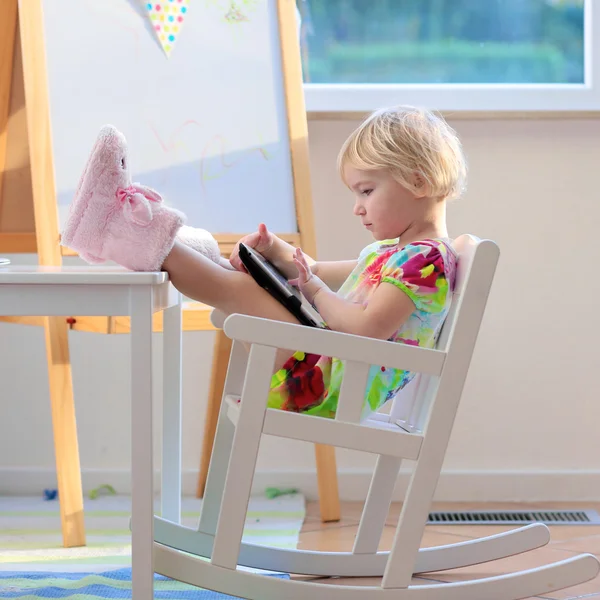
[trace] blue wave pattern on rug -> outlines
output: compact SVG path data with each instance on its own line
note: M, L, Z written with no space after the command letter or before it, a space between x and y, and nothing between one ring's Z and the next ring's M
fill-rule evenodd
M14 599L45 598L73 598L77 600L87 600L107 598L114 599L128 599L132 597L131 588L131 568L96 573L71 573L39 572L25 573L16 571L0 573L0 598ZM198 588L160 575L155 574L154 595L155 600L236 600L231 596ZM280 578L289 579L289 574L267 575Z

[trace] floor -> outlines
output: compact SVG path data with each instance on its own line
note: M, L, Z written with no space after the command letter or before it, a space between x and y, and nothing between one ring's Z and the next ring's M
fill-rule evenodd
M87 546L64 549L58 500L48 501L41 495L24 497L0 495L0 573L7 571L56 571L60 572L105 571L131 566L131 534L130 530L131 496L100 494L95 500L84 496L84 505ZM250 500L244 530L244 541L255 544L291 549L296 548L305 516L305 498L298 494L287 494L274 499L254 494ZM202 501L192 496L183 496L182 501L182 525L196 529ZM155 512L160 515L160 496L156 497L154 505Z
M413 580L414 585L428 583L425 578L439 582L447 582L498 575L519 570L534 568L541 565L566 559L583 552L594 554L600 559L600 526L578 526L562 525L550 527L551 542L546 546L524 554L494 562L450 571L433 573ZM305 550L336 551L350 551L356 534L362 507L362 503L343 503L342 508L342 519L338 523L321 524L317 503L307 503L307 515L300 535L299 548ZM425 547L443 545L494 534L514 528L514 526L485 526L458 525L454 526L427 526L421 546ZM462 504L436 503L432 510L516 510L537 508L542 509L591 509L600 512L600 504L555 503L525 504ZM584 584L536 598L568 600L579 599L600 600L600 577ZM379 550L389 550L402 504L394 504L390 510ZM357 578L351 579L332 578L321 580L325 583L360 585L379 585L381 579L369 578Z

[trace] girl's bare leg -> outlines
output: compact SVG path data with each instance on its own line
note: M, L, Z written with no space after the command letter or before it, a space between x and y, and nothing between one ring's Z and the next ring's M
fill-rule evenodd
M266 291L259 286L250 275L239 271L229 270L216 264L199 253L176 240L173 248L162 265L162 269L168 272L171 282L184 295L215 308L226 314L236 313L292 323L298 323L297 319ZM285 350L279 352L277 362L278 369L293 352Z

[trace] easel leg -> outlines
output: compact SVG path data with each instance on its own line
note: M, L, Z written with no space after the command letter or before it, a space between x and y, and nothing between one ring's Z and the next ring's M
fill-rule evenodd
M58 240L58 227L51 137L42 6L41 0L21 0L18 4L27 123L38 259L40 265L61 265L62 260ZM65 319L58 317L45 317L44 324L47 353L49 385L57 469L58 488L64 547L85 546L83 501L71 369L68 342L68 331Z
M15 38L17 23L17 0L4 0L0 5L0 205L1 201L3 176L6 164L7 138L7 127L11 101L11 89Z
M204 431L200 470L197 489L197 498L203 498L205 489L209 466L211 458L219 413L231 350L232 340L226 336L222 330L217 330L214 346L211 379Z
M85 546L85 534L82 489L71 368L68 344L68 330L64 317L46 318L44 326L47 352L49 384L54 440L59 500L63 538L63 546L68 547Z
M335 451L335 447L320 445L315 445L315 452L320 508L321 518L322 522L326 522L339 521L341 517Z

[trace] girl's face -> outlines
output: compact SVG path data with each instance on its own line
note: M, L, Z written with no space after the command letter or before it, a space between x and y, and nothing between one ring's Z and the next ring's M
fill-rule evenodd
M364 227L368 229L376 240L394 239L402 235L418 217L420 205L417 199L423 196L411 192L395 180L387 170L361 170L348 165L344 169L344 177L347 184L355 195L354 214L359 217Z

